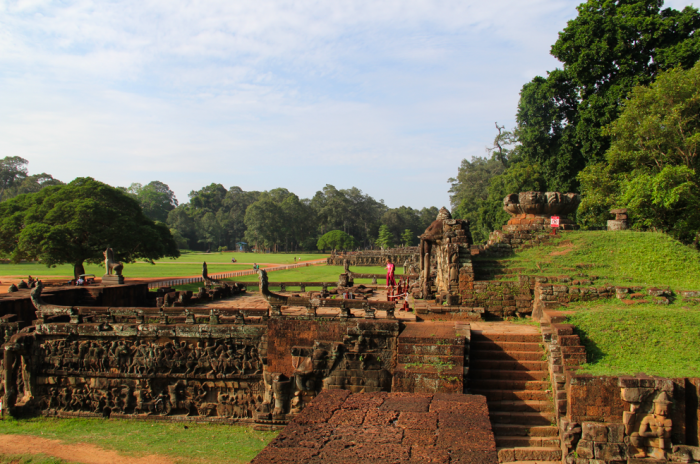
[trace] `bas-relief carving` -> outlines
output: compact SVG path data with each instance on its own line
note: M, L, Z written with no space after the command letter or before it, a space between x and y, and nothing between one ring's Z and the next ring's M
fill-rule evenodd
M347 389L356 393L365 392L390 391L392 378L391 369L393 347L387 337L367 337L361 333L344 336L343 342L331 342L315 341L311 347L292 347L292 363L295 369L293 375L289 377L282 374L265 372L264 378L266 394L255 415L256 421L260 423L286 421L303 410L306 405L314 399L321 390L330 389Z
M32 401L32 406L47 413L142 414L178 415L232 418L251 418L258 404L262 402L262 378L263 359L255 341L234 339L216 340L167 339L151 340L99 340L44 339L35 341L29 349L22 349L17 341L6 346L5 360L11 360L4 373L9 382L5 380L7 404L14 406L17 400Z
M543 192L530 191L507 195L503 200L504 206L504 210L513 216L521 214L552 215L560 215L564 216L568 214L576 211L581 200L580 194L571 193Z
M653 401L653 410L645 415L636 411L629 415L625 414L624 418L626 430L629 434L629 455L639 459L649 457L657 459L666 459L667 453L671 451L671 444L670 440L672 429L672 421L669 417L671 402L666 392L662 391Z

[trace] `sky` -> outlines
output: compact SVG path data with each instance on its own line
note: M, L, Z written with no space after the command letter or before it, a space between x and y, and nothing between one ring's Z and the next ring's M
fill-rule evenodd
M306 199L329 183L339 189L355 187L392 207L404 205L416 208L449 206L448 178L456 176L461 160L485 155L496 134L495 123L513 128L521 85L560 65L548 52L568 20L575 18L577 0L295 0L116 0L88 1L0 0L0 157L21 156L29 161L29 174L46 172L65 182L86 175L118 187L158 180L169 185L181 203L188 201L188 193L213 182L255 191L283 187ZM664 4L680 10L691 1L672 0Z

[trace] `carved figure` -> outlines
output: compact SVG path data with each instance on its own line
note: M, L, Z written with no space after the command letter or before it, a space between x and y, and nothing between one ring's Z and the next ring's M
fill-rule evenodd
M108 247L103 254L105 258L106 275L113 275L121 276L123 268L123 263L115 261L113 249L110 247Z
M671 444L669 440L672 429L672 420L668 418L670 401L666 392L662 392L654 401L654 413L646 416L642 419L638 432L633 432L630 437L630 451L635 453L633 457L642 458L650 456L656 459L666 459L666 453Z

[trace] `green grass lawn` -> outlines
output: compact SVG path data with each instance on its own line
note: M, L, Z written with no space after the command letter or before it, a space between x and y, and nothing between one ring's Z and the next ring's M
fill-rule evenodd
M231 260L234 256L239 263L280 264L294 264L294 256L303 261L324 259L329 255L313 254L265 254L243 253L210 253L188 252L176 259L161 259L152 264L143 262L124 264L124 276L130 278L181 277L201 275L202 262L207 261L209 273L212 274L242 270L251 269L253 264L232 264ZM23 263L21 264L0 264L0 277L20 277L25 278L29 275L73 278L73 265L61 265L53 268L49 268L41 263ZM85 265L85 272L100 276L104 275L104 265Z
M311 266L294 269L268 272L268 280L271 282L337 282L339 276L344 270L343 266L334 266L320 265L318 266ZM367 274L386 274L385 267L375 266L351 267L352 272ZM248 275L246 276L224 279L228 281L247 282L258 282L258 275ZM202 285L201 283L178 286L174 287L179 290L190 290L194 291ZM355 284L371 284L371 279L359 279L355 279ZM403 275L403 267L396 267L396 276ZM378 279L377 283L381 284L385 283L385 279ZM296 290L293 286L289 288ZM274 286L270 289L276 289Z
M515 256L499 260L502 264L512 268L526 268L521 273L531 275L569 275L580 273L605 277L595 284L611 284L653 286L669 286L674 289L700 289L700 252L675 240L664 233L624 231L613 232L601 231L574 231L561 234L560 238L556 239L555 246L541 246L519 251ZM581 269L575 268L579 264L593 264L592 268Z
M582 372L597 375L610 375L643 373L667 377L700 377L700 352L697 348L697 342L700 338L700 308L677 305L665 307L647 303L629 306L616 299L611 299L597 302L571 303L567 309L577 311L568 317L567 322L574 325L586 348L588 363L583 366Z
M91 419L79 418L67 419L35 418L20 420L5 419L0 421L0 433L38 436L49 439L56 439L68 443L88 443L126 455L141 456L155 453L170 456L176 463L226 463L237 464L249 462L276 436L277 432L258 432L247 426L237 426L188 423L186 429L183 424L163 422ZM64 461L40 458L45 460L25 461L35 463L62 462Z

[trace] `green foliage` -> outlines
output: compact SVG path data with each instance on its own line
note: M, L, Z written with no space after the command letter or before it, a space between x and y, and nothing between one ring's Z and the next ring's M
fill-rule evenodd
M410 231L413 238L423 233L435 219L439 211L436 207L426 208L419 210L408 207L402 206L401 207L386 210L381 217L381 224L387 227L391 234L393 243L403 242L403 236L406 230Z
M104 261L103 252L109 246L113 247L117 261L131 262L138 259L152 260L167 256L178 257L180 252L167 227L161 223L155 223L144 216L137 202L120 190L89 178L77 178L69 184L62 186L50 186L36 193L21 195L0 204L0 250L10 255L13 262L30 259L39 259L49 267L65 263L73 264L75 275L83 273L83 262L98 263Z
M178 207L178 202L173 191L165 184L159 181L153 181L144 186L138 183L133 183L126 191L133 195L137 200L142 208L144 214L154 221L167 222L169 212Z
M502 162L494 158L489 159L476 157L469 161L464 159L458 171L457 178L451 178L447 181L451 183L450 194L450 199L453 209L452 213L454 218L466 219L470 220L470 226L473 239L477 243L485 241L492 230L480 221L480 210L484 208L489 196L489 185L491 180L504 172L505 168Z
M44 173L33 175L28 175L27 168L28 161L18 156L6 157L0 160L0 201L14 197L21 194L30 193L35 193L48 186L57 185L64 185L61 181L54 179L51 175Z
M687 341L700 337L700 311L696 310L672 308L661 308L657 305L646 304L636 305L631 308L616 300L602 302L570 305L569 309L577 310L575 314L568 316L568 323L573 324L583 343L586 348L588 363L582 366L582 373L597 375L613 375L642 373L674 378L679 377L698 377L700 373L700 354L693 343Z
M523 161L539 164L547 181L546 190L572 191L578 189L576 175L585 166L601 162L610 144L609 135L601 129L613 122L620 114L620 104L635 85L651 83L660 71L678 66L689 69L700 57L700 38L695 32L700 25L700 15L695 7L687 7L682 11L661 8L662 2L655 0L589 0L578 7L578 16L569 22L552 48L551 54L563 63L563 69L550 72L547 78L537 77L523 87L517 115L518 127L516 131L521 144L517 151Z
M376 241L376 245L386 249L387 248L392 248L394 245L394 237L387 225L382 225L379 229L379 235Z
M88 443L129 456L144 456L150 454L168 455L176 462L209 462L217 464L242 464L251 460L278 434L274 432L258 432L248 426L188 423L186 428L180 423L173 422L89 419L85 418L57 419L49 418L36 418L19 420L7 419L0 422L0 433L16 435L19 441L22 435L34 435L71 444Z
M327 250L349 250L354 249L357 245L357 243L353 237L340 230L334 230L323 235L317 242L317 248L322 251Z
M401 236L401 241L404 246L413 246L414 242L414 233L409 229L405 229L402 235Z
M620 116L606 131L613 136L613 142L606 155L607 163L590 166L579 175L586 195L580 209L586 225L604 225L607 210L614 206L628 208L634 226L643 229L658 228L686 242L692 241L700 230L699 162L697 152L700 137L700 62L687 71L678 68L662 73L652 85L634 88Z

